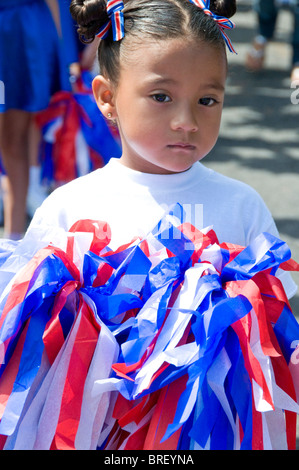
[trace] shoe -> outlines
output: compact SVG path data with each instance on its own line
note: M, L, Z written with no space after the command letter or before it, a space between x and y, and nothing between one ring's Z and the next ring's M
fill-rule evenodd
M247 54L245 62L245 65L248 70L254 72L260 71L263 67L265 58L265 50L267 43L267 39L260 35L254 39L250 48Z

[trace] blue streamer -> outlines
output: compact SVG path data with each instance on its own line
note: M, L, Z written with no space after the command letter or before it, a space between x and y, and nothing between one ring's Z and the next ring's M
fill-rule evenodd
M256 274L260 272L274 267L276 271L282 262L289 260L291 256L290 250L286 243L268 233L262 233L247 247L240 252L235 258L235 259L225 266L221 274L221 278L223 282L235 280L246 280L251 278Z
M7 435L11 435L14 431L16 427L32 384L36 376L39 369L44 348L42 337L47 323L49 319L49 312L52 306L52 300L48 298L38 310L30 319L29 325L23 349L18 373L4 413L0 423L0 434Z

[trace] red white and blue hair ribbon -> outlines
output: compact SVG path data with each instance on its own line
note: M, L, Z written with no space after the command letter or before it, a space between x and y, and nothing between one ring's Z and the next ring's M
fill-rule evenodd
M124 36L124 19L123 12L124 4L122 0L107 0L107 12L109 17L109 21L104 25L96 36L102 39L107 37L109 31L112 24L113 40L117 41L121 40Z
M201 8L206 15L211 16L218 25L223 36L225 42L230 52L236 53L236 52L229 38L225 32L224 29L232 29L236 26L235 25L232 21L225 17L214 14L209 8L210 6L210 0L190 0L191 3L193 3L200 8Z

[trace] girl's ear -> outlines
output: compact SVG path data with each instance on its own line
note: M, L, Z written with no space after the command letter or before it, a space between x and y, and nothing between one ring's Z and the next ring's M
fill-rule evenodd
M104 116L110 120L116 117L115 105L115 101L114 99L115 95L114 88L110 81L101 75L97 75L93 80L92 85L93 93L99 109Z

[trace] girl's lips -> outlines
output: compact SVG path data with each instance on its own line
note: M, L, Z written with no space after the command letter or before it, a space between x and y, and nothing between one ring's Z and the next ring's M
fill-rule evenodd
M169 148L181 150L195 150L196 147L194 145L187 143L183 142L179 142L177 143L168 145Z

